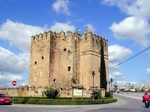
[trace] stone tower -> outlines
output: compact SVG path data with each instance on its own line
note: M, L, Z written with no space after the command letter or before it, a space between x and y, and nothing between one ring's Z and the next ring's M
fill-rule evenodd
M30 67L30 86L46 88L58 88L62 90L65 89L70 89L74 86L81 86L86 90L90 90L94 83L94 87L101 88L101 80L100 80L103 74L101 74L101 59L102 53L103 53L105 65L106 77L106 81L108 82L108 40L92 33L90 32L80 35L77 32L73 33L69 31L65 34L63 31L59 33L51 32L53 31L49 31L42 34L32 36L31 46ZM93 70L95 74L94 78L92 74ZM102 49L103 47L103 52L101 51Z

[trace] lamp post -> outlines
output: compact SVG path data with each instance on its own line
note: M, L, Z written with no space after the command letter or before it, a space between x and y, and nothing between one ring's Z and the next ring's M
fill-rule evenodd
M117 86L118 88L117 83L117 82L115 82L115 91L118 89Z
M110 81L111 85L111 90L112 88L113 79L111 77Z
M93 81L93 96L92 96L94 100L94 79L95 73L96 72L92 71Z

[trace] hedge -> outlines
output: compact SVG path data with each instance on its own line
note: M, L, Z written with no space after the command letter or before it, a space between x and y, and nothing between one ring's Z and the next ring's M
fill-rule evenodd
M115 98L108 98L94 99L95 100L91 99L52 99L38 98L40 99L36 98L28 98L30 97L26 98L28 97L20 98L22 97L16 98L16 96L14 99L14 103L17 104L31 104L46 105L82 105L97 104L104 104L116 102L118 100Z

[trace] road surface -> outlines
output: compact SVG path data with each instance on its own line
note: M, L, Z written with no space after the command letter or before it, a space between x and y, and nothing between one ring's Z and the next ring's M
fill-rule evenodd
M114 95L121 100L122 105L118 105L114 106L114 105L110 107L105 107L97 109L89 110L91 111L85 111L88 112L150 112L150 108L145 108L144 103L142 101L142 96L141 98L137 97L133 98L130 96L128 97L120 95Z
M134 98L128 97L121 95L117 95L117 94L113 96L118 98L118 102L109 104L95 105L64 105L66 106L60 105L59 106L53 105L21 105L23 104L17 105L16 104L10 105L1 105L0 108L0 112L150 112L150 108L145 108L144 103L142 103L141 98Z

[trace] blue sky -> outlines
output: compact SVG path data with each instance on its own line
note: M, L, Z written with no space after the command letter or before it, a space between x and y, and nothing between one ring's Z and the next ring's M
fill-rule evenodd
M122 86L126 84L132 84L136 86L146 85L150 85L150 49L147 50L139 55L124 63L115 67L119 63L135 55L150 46L150 12L149 14L150 6L150 0L85 0L22 0L0 0L0 87L12 87L11 81L16 80L17 82L17 86L28 85L29 79L29 71L30 49L31 36L50 30L58 32L71 30L73 32L77 31L78 27L81 29L81 33L85 32L85 27L90 27L92 32L102 36L108 39L109 58L109 77L113 78L114 82L117 82L118 86Z

